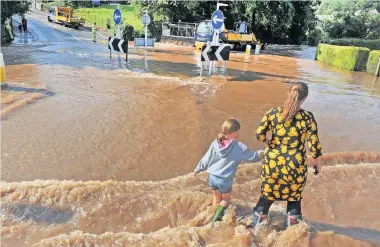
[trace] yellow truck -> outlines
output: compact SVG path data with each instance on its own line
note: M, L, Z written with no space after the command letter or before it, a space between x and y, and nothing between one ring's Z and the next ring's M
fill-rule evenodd
M244 22L234 22L234 29L232 30L223 29L223 30L219 35L219 40L226 44L230 44L231 49L240 49L245 50L247 44L253 46L257 44L261 46L261 43L257 39L254 33L252 32L250 23ZM197 49L201 49L203 45L207 42L211 42L214 31L210 21L202 21L198 26L195 35L194 45Z
M231 30L224 30L222 33L222 41L225 43L231 44L233 50L234 49L240 49L245 50L246 45L252 45L252 46L257 44L260 45L260 43L251 29L251 24L246 22L235 22L234 24L234 28L231 32Z
M80 26L84 24L85 20L82 18L73 16L73 9L68 7L58 7L54 6L56 7L51 7L49 11L48 20L50 22L54 22L59 23L67 27L73 27L77 29Z

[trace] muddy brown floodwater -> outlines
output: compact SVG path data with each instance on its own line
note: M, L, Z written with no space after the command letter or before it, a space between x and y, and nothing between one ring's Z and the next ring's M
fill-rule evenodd
M2 121L1 147L2 151L1 187L2 205L2 242L10 246L213 246L278 246L380 246L380 219L376 207L380 202L380 137L380 80L363 73L337 70L306 58L283 56L282 52L271 51L259 56L248 56L239 53L231 55L226 76L198 77L199 54L191 48L172 48L160 45L154 52L132 51L129 55L131 70L92 66L80 66L56 63L44 64L9 65L7 77L13 90L25 91L25 85L38 86L43 97L6 114ZM301 80L309 83L310 93L304 108L313 112L317 120L324 153L328 155L322 162L327 166L319 179L311 175L305 190L304 211L308 221L283 232L284 205L280 203L274 206L270 227L256 231L253 235L243 227L235 224L236 217L248 215L259 195L259 164L244 165L238 172L233 194L233 202L222 222L211 230L209 222L212 211L205 175L195 178L188 176L216 135L222 122L229 117L237 118L242 124L240 139L253 149L264 148L254 139L254 131L264 113L272 107L282 104L290 81ZM314 52L311 47L295 51L295 56ZM94 55L94 61L106 60L108 55L100 52Z
M242 54L233 54L228 66L228 75L209 78L199 78L194 64L198 55L190 47L165 51L161 49L147 55L148 61L144 61L144 53L131 54L132 66L139 68L140 64L144 67L146 62L154 74L127 71L123 69L113 71L91 67L76 68L56 65L10 65L8 79L15 82L36 80L30 83L37 83L54 94L9 115L2 123L2 179L6 181L21 181L37 179L112 180L162 180L190 172L219 130L221 124L227 117L235 117L242 123L241 140L253 148L263 148L254 138L254 131L263 114L272 107L283 103L289 80L309 81L311 93L304 107L313 112L318 122L324 152L361 151L380 151L379 127L380 119L379 78L376 83L368 74L337 71L310 60L273 55L253 56L248 57ZM31 69L35 73L30 77Z

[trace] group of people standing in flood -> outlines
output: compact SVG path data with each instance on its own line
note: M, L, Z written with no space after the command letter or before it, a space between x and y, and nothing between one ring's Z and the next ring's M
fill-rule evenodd
M322 155L322 148L319 140L317 124L312 113L301 108L308 95L308 85L301 82L295 82L290 88L283 106L275 107L269 110L262 119L256 131L257 140L267 145L266 149L254 152L245 145L237 140L240 123L235 119L229 119L224 122L221 131L195 169L194 174L207 170L209 185L213 191L213 205L218 205L212 222L221 220L230 200L233 181L237 168L241 161L249 161L256 162L262 159L261 176L261 195L253 211L253 219L252 226L267 222L269 209L273 202L278 200L287 201L287 218L285 222L286 227L299 223L302 218L301 201L307 178L307 172L306 145L313 159L314 174L316 175L322 171L318 158ZM271 138L267 136L268 132L272 133Z

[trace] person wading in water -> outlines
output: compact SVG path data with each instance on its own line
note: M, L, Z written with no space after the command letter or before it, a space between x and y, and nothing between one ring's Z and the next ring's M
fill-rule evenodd
M254 152L244 144L236 140L240 127L240 123L235 119L228 119L223 123L222 130L217 136L210 146L210 148L200 161L194 171L194 175L207 169L208 175L208 180L210 188L213 190L213 205L219 205L214 216L213 222L221 220L229 203L231 195L233 182L238 166L242 161L247 161L256 162L262 159L263 151L261 150Z
M22 25L24 33L27 34L27 18L26 20L25 16L23 16L22 21Z
M268 111L263 118L256 132L256 136L259 141L269 145L265 150L261 174L261 196L257 204L253 210L253 227L267 220L268 211L273 202L277 200L287 201L287 219L285 225L287 227L298 223L302 219L301 206L302 193L305 187L307 175L306 141L314 163L314 174L316 175L321 172L321 166L318 159L322 154L322 148L319 140L316 120L311 112L302 109L301 106L308 96L308 86L304 83L300 82L296 82L289 89L286 101L282 107L275 107ZM268 141L266 135L268 131L272 131L272 137Z

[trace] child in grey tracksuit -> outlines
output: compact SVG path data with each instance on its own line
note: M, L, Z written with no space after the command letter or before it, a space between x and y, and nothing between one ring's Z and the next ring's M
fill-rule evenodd
M228 206L231 194L233 181L238 165L243 161L250 161L255 162L260 161L263 155L263 151L261 150L254 152L242 143L236 140L238 132L240 128L240 123L234 119L229 119L222 125L222 131L212 143L210 147L197 166L194 172L195 174L205 170L208 172L208 182L213 191L213 205L219 204L213 221L221 220L224 213L224 209Z

